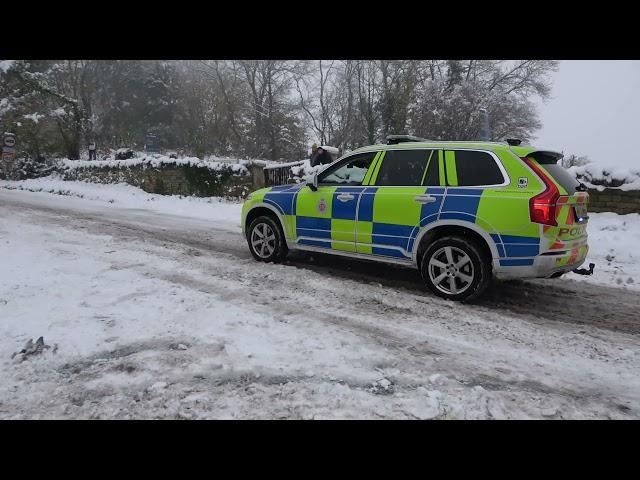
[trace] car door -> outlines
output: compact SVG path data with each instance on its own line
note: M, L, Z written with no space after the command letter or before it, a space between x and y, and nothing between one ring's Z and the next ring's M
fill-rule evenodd
M501 265L523 265L532 263L531 257L537 255L539 248L539 239L537 233L537 227L529 222L529 192L512 183L498 156L494 152L470 149L452 149L444 151L446 170L447 189L446 197L441 210L440 219L472 223L489 234L494 241Z
M360 201L357 220L357 252L361 253L406 259L410 259L414 241L421 225L436 219L444 192L440 178L440 151L436 149L416 148L386 150L377 163L370 179L369 185L363 193Z
M318 175L318 187L315 192L310 186L303 187L297 194L295 202L295 228L297 244L351 252L355 252L355 227L358 202L361 194L364 189L363 182L370 174L369 170L379 152L371 151L350 156L330 166Z

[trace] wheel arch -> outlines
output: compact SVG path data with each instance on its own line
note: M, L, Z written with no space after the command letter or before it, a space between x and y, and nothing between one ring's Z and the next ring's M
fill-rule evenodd
M243 224L243 229L246 235L248 235L248 229L252 221L256 218L262 215L268 215L277 219L281 227L284 234L284 240L287 241L287 231L282 212L278 210L275 206L263 202L252 206L247 212Z
M414 263L419 266L421 256L431 243L439 238L449 235L453 235L465 237L469 237L477 241L488 255L491 261L495 258L500 257L494 241L488 233L474 223L458 220L440 220L430 224L419 232L415 240L412 254Z

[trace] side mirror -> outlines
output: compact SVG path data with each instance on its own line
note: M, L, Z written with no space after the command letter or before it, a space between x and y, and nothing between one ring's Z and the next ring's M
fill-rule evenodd
M307 181L307 184L312 191L317 191L318 189L318 177L317 172L313 173L312 177Z

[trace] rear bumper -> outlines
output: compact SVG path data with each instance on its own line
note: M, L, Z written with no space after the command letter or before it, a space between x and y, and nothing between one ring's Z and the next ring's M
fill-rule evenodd
M526 278L548 278L557 276L571 271L581 266L585 261L588 251L588 245L585 244L581 246L558 255L551 252L534 257L525 259L493 259L493 265L494 277L501 279Z

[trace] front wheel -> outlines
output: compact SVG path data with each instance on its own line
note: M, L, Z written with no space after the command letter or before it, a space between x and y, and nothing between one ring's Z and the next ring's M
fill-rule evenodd
M441 297L457 301L472 300L480 296L487 288L491 279L491 261L480 247L472 240L462 237L452 237L436 239L427 249L422 259L421 266L421 272L423 279L432 292Z
M247 239L251 253L256 260L266 262L277 262L281 261L286 257L288 250L283 232L278 221L268 216L261 216L252 221L247 232Z

